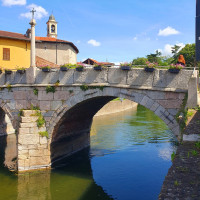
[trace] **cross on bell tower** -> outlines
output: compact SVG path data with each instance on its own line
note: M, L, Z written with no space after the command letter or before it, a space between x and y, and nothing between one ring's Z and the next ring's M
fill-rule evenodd
M57 23L53 14L51 14L47 23L47 37L50 37L57 38Z

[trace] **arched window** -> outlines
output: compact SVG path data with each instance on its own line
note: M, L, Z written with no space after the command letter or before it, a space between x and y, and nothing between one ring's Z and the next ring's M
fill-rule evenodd
M55 33L55 25L51 25L51 33Z

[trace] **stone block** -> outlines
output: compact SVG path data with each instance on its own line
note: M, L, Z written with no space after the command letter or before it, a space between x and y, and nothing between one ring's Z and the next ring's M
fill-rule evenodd
M156 110L159 106L160 105L156 102L154 102L150 109L150 111L151 109L154 113Z
M40 143L41 145L46 144L47 144L48 140L46 137L41 137L40 135Z
M38 132L38 127L31 127L30 130L30 134L38 134L39 130Z
M43 126L43 127L38 128L38 132L42 132L46 131L46 127Z
M117 84L126 85L127 83L127 76L128 72L126 71L124 71L118 68L109 68L108 71L108 83L111 84Z
M165 111L165 109L161 106L160 106L156 109L155 114L160 117L161 117Z
M38 100L45 101L45 100L48 101L53 100L53 96L54 96L52 92L46 93L46 91L38 91Z
M44 112L43 115L45 117L52 117L54 112L55 111L46 111L48 112Z
M176 99L179 99L179 93L171 92L166 92L165 95L165 100L167 100L174 99L172 100Z
M47 111L51 109L51 101L40 101L40 109L43 110L47 110Z
M170 109L179 109L180 108L182 104L182 100L178 99L176 100L157 100L157 102L165 108Z
M6 92L6 90L3 94L2 99L7 100L13 100L13 92L9 91L11 92Z
M161 99L165 99L165 92L159 91L155 91L147 90L145 91L147 96L152 99L155 100Z
M146 106L147 103L150 99L146 96L144 96L144 97L140 103L140 105Z
M46 156L50 156L51 153L50 152L48 149L44 149L44 155Z
M72 84L74 83L74 74L75 70L74 69L70 69L66 72L64 72L60 71L59 76L60 85L61 84L65 84L63 85Z
M30 101L29 101L31 105L35 107L39 107L39 101L37 100L32 100Z
M19 128L19 134L29 134L30 133L30 129L28 128Z
M16 84L26 84L26 74L21 74L17 72L14 77L13 83Z
M21 122L23 123L27 123L36 122L38 120L38 116L33 116L29 117L21 117Z
M32 110L23 110L22 113L23 116L26 117L30 117L36 114L36 111Z
M24 145L35 144L39 144L39 134L26 134L22 135L19 135L18 139L18 143Z
M70 97L70 93L67 91L56 91L54 94L54 100L61 100L59 101L65 100L65 101Z
M32 90L26 91L28 101L29 100L38 100L38 95L35 95L33 91L35 89L33 88L30 89Z
M31 157L35 156L33 157L39 157L43 156L44 152L43 149L39 149L41 150L29 150L29 156L33 156Z
M27 101L25 100L16 100L16 109L20 110L21 109L27 109Z
M50 73L42 72L42 70L38 70L36 73L36 78L35 83L38 84L52 84L56 83L57 80L59 80L59 71L51 71Z
M56 110L62 106L62 101L51 101L51 110Z
M101 71L96 71L92 68L87 68L85 69L84 70L84 71L80 73L80 72L75 71L74 74L74 83L80 84L80 83L84 84L101 83L107 83L107 73L108 69L104 69Z
M20 127L23 128L30 128L38 126L37 125L37 123L35 122L31 122L29 123L20 123Z
M149 73L144 71L146 70L142 69L139 69L139 68L137 69L133 69L128 72L127 84L133 86L139 86L148 87L152 87L154 75L154 73ZM155 71L157 71L156 69Z
M14 91L13 94L15 100L27 100L27 97L28 95L26 91Z
M0 74L0 86L6 85L5 84L5 73L1 73L3 74Z
M168 109L168 111L171 115L175 116L178 112L178 109Z
M37 166L46 165L46 166L50 164L50 156L43 156L39 157L32 157L28 160L30 160L30 166Z
M18 158L20 160L26 160L27 158L28 157L24 155L20 155L19 153Z

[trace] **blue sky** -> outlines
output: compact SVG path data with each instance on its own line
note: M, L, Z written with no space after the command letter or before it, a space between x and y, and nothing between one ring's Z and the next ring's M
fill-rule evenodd
M162 51L164 55L170 55L170 50L172 45L178 44L182 45L195 42L195 12L196 0L104 0L75 0L71 1L67 0L51 0L47 1L41 0L0 0L0 30L22 33L25 33L27 28L29 28L29 12L34 3L37 11L36 22L37 20L36 33L37 36L46 36L46 23L52 11L58 23L58 38L70 41L76 45L80 51L78 55L78 62L89 57L101 61L119 62L130 61L137 57L142 57L154 52L158 49Z

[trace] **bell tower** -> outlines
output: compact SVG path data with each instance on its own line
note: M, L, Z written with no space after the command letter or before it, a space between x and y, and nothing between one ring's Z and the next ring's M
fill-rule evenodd
M51 14L47 23L47 37L57 38L57 23L53 14Z

